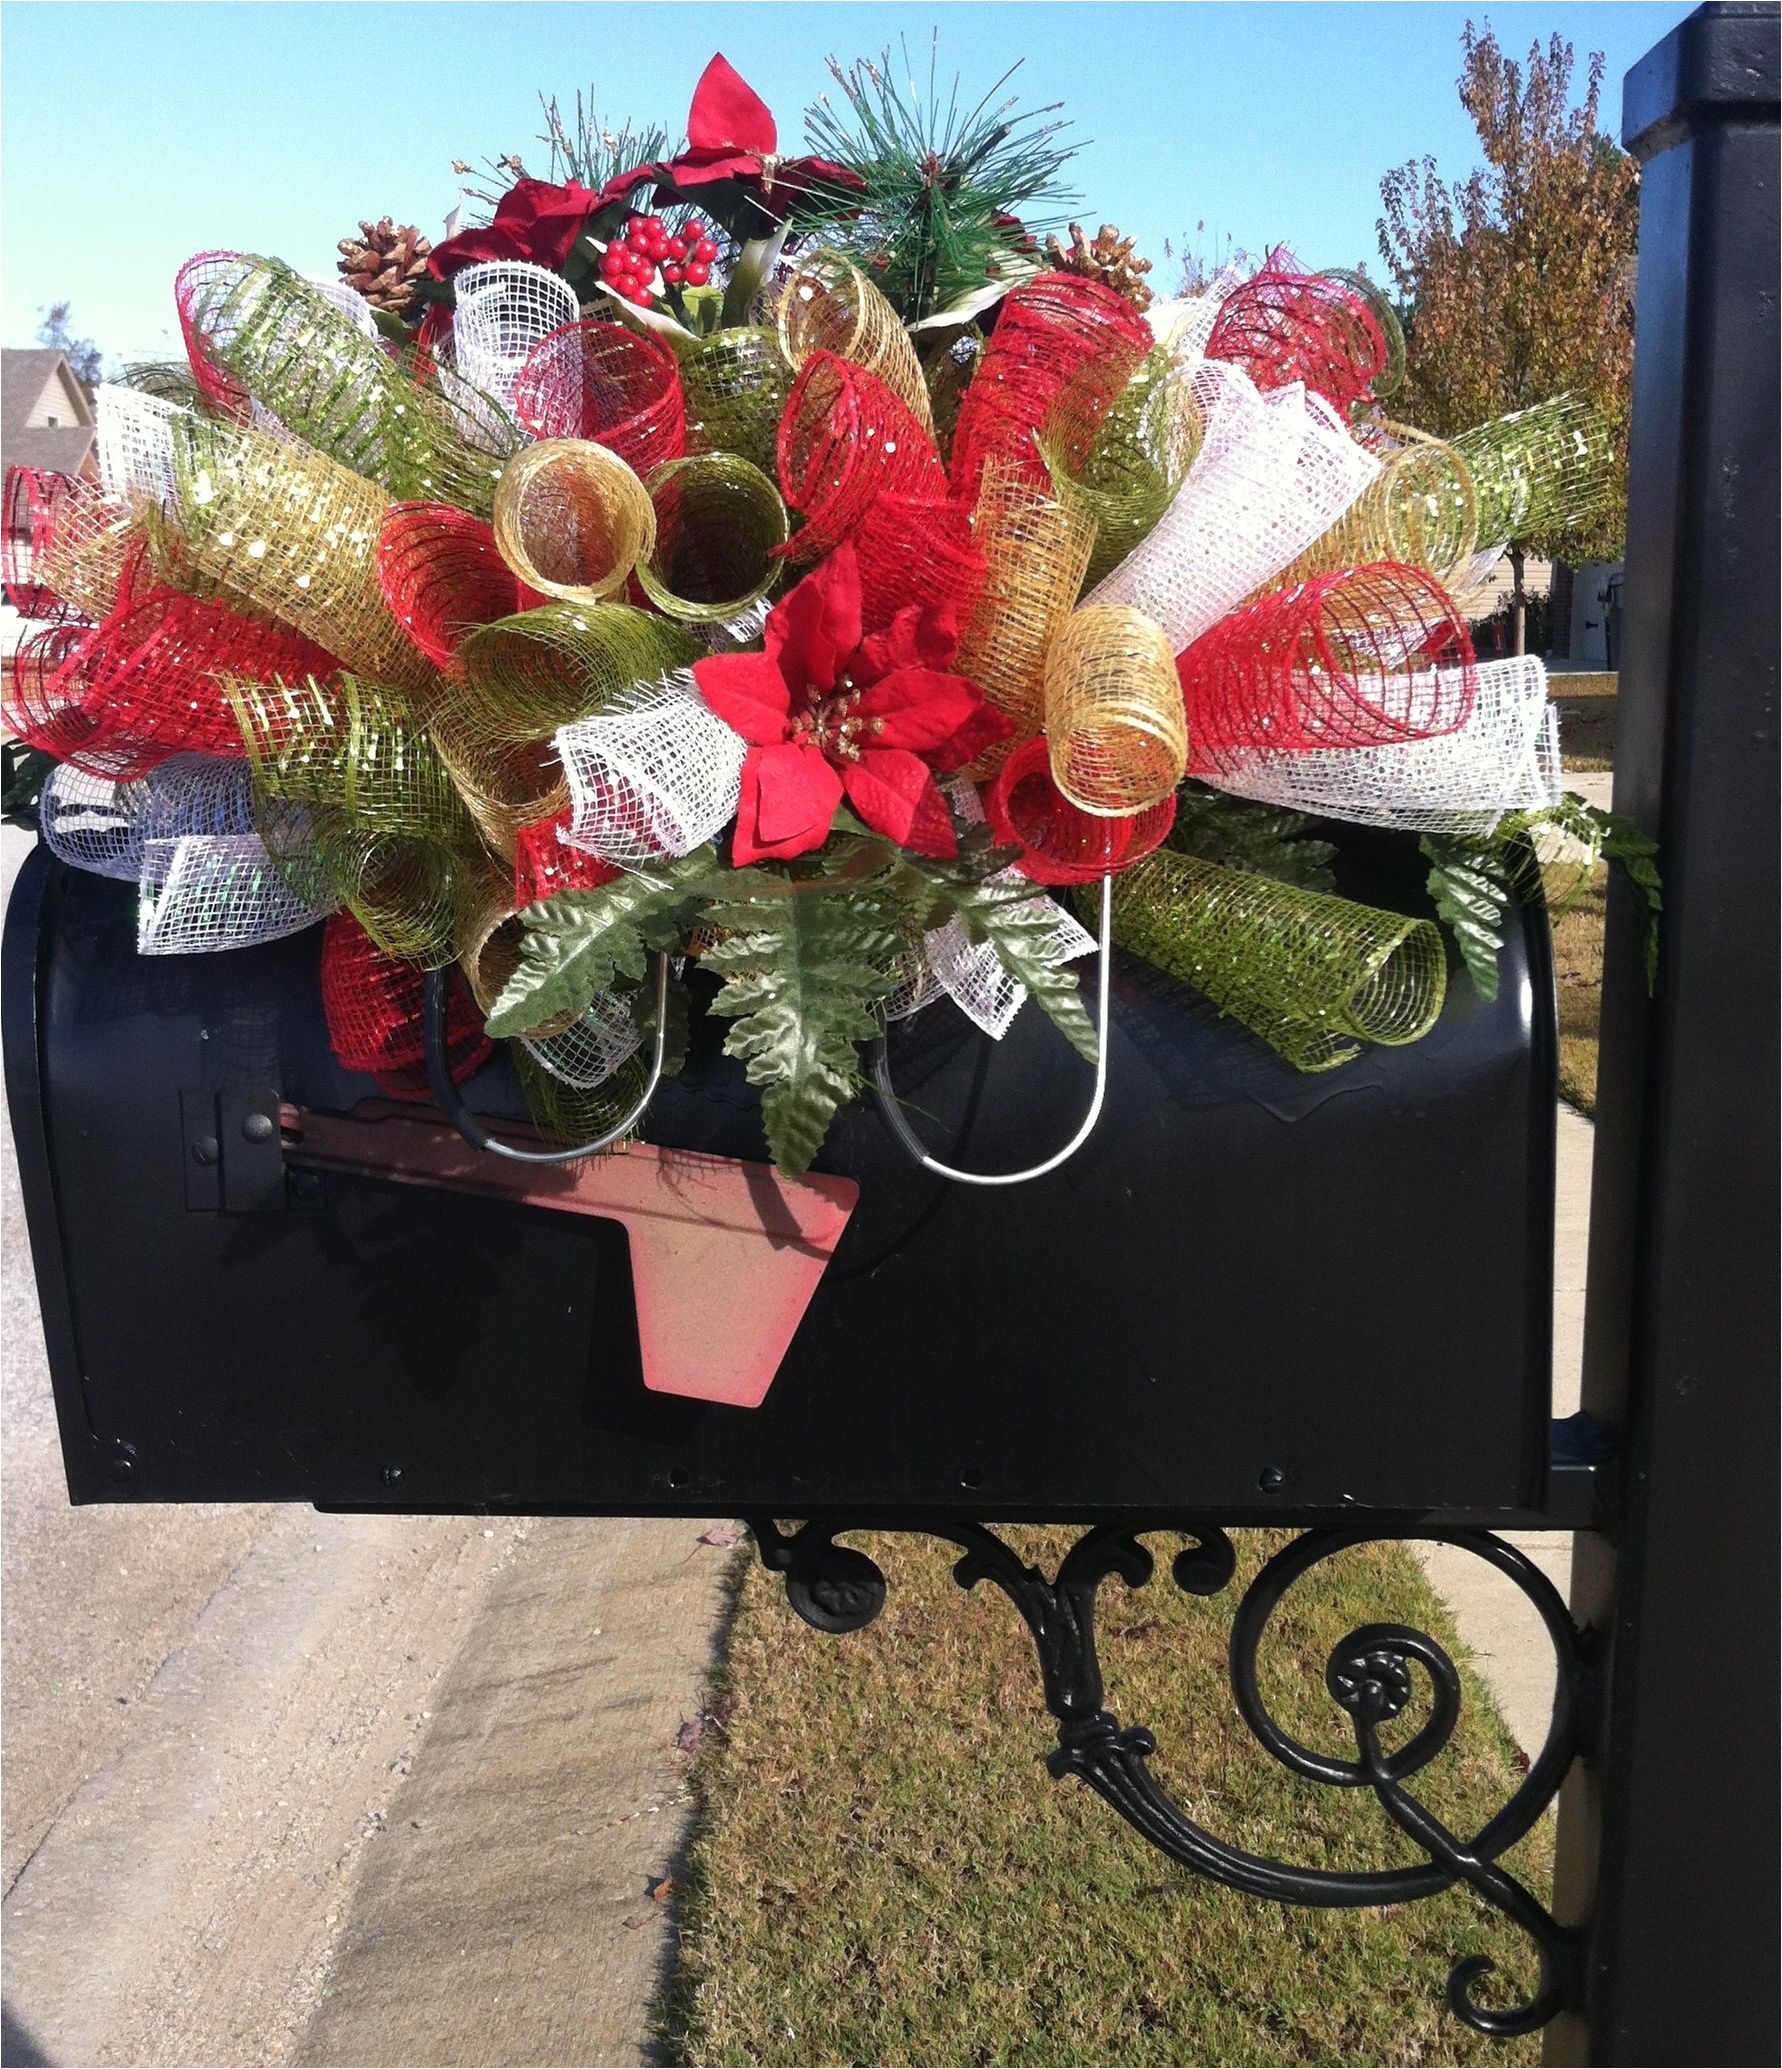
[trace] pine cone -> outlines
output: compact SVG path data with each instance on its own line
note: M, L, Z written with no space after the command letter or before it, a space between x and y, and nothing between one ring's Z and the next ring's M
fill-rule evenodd
M416 300L416 282L426 274L431 243L415 226L396 226L387 215L376 223L361 220L360 237L340 240L338 270L345 281L363 295L372 306L402 317Z
M1091 243L1080 225L1074 222L1068 225L1072 244L1067 251L1053 235L1047 238L1046 255L1054 269L1096 280L1111 288L1141 312L1150 306L1154 296L1141 277L1151 270L1151 261L1135 256L1132 238L1122 238L1116 226L1104 223Z

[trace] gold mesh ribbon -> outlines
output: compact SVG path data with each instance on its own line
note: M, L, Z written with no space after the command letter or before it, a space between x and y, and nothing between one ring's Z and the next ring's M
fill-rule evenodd
M1061 496L1082 508L1096 523L1096 540L1084 586L1092 590L1151 533L1183 482L1199 450L1203 428L1187 376L1170 348L1160 347L1150 355L1110 410L1078 475L1069 477L1062 450L1043 434L1039 442Z
M493 526L498 551L516 575L540 594L592 605L621 591L631 573L655 549L656 521L650 497L633 469L607 448L583 439L544 440L527 448L504 468L494 501Z
M778 425L793 380L776 332L762 327L723 328L682 348L679 362L686 414L686 436L688 453L729 452L771 473L774 468Z
M487 1016L519 966L525 930L516 913L514 873L486 861L461 873L454 927L454 945L459 962L479 1010ZM581 1016L572 1010L548 1018L524 1034L538 1040L564 1031Z
M1356 1056L1363 1041L1396 1046L1418 1040L1434 1026L1445 996L1446 966L1441 937L1436 925L1229 869L1165 849L1115 878L1113 902L1115 941L1197 990L1304 1072L1325 1071Z
M855 265L833 250L821 249L801 256L782 289L778 305L779 335L785 358L793 369L800 369L815 352L824 351L872 371L907 407L930 436L934 428L927 382L910 336L890 302Z
M1307 551L1266 585L1269 589L1289 587L1319 574L1373 562L1390 562L1425 569L1442 585L1451 586L1470 563L1479 541L1479 507L1470 469L1454 446L1404 425L1388 421L1371 444L1383 463L1381 473L1364 493Z
M1509 414L1461 434L1452 443L1471 472L1477 497L1479 541L1491 545L1571 527L1599 515L1614 498L1615 471L1612 429L1602 413L1582 397L1567 393L1520 412Z
M986 462L974 518L974 538L988 569L983 592L959 647L955 671L980 686L988 700L1017 728L1013 737L981 758L968 773L976 780L996 769L1014 747L1041 730L1047 651L1077 600L1093 550L1096 526L1089 514L1024 481L1019 461L999 457Z
M1182 692L1168 638L1153 619L1125 606L1088 606L1073 613L1054 639L1045 662L1044 725L1053 780L1066 798L1084 812L1103 817L1128 816L1171 796L1187 771L1187 731Z
M192 415L172 419L175 491L172 516L191 564L228 592L292 626L368 679L422 692L435 674L388 611L379 585L375 552L388 500L374 484L304 445L286 444L227 423Z
M775 482L750 462L728 453L712 453L669 462L652 473L647 486L657 521L654 550L638 565L637 578L646 595L665 615L690 623L718 623L732 618L769 592L783 568L778 553L790 533L786 508Z
M417 386L413 369L393 358L314 286L277 260L215 252L189 262L176 284L184 321L206 358L308 445L387 489L396 499L444 501L487 517L504 457L520 447L525 435L493 398L475 394L475 419L491 450L479 450L466 440L452 406L438 388Z
M22 594L41 587L66 606L96 621L105 618L117 603L130 555L142 538L142 505L110 500L95 480L16 468L8 471L8 588Z

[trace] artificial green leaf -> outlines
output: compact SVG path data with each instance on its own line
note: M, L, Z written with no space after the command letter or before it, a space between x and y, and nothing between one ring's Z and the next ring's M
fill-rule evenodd
M1304 837L1314 822L1303 813L1241 799L1189 780L1178 789L1176 818L1167 841L1170 849L1225 867L1326 893L1335 890L1330 864L1336 850L1330 842Z
M678 1076L685 1065L690 1042L691 998L686 982L671 971L666 984L665 1040L662 1076L668 1078ZM653 1053L656 1023L656 985L652 974L646 978L633 995L635 1018L643 1039L643 1053L647 1056Z
M1494 1000L1499 989L1498 958L1502 947L1504 915L1512 893L1511 866L1504 853L1494 847L1470 845L1442 835L1424 835L1420 850L1432 865L1427 883L1439 915L1453 937L1478 996Z
M1601 852L1611 865L1620 871L1641 899L1635 909L1643 940L1648 992L1656 985L1659 927L1663 906L1661 878L1656 864L1657 844L1624 815L1597 808L1596 815L1602 830Z
M752 305L773 273L790 229L790 224L782 224L772 236L752 239L742 244L733 263L722 300L721 321L725 326L743 326L748 324Z

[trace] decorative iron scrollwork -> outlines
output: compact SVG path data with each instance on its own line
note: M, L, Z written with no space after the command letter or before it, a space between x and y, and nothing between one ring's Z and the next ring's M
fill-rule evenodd
M1228 1657L1233 1693L1248 1728L1273 1758L1304 1778L1330 1786L1369 1789L1392 1822L1428 1857L1423 1865L1358 1873L1300 1867L1252 1855L1219 1839L1185 1816L1149 1772L1156 1739L1142 1726L1123 1726L1106 1707L1094 1630L1096 1593L1111 1574L1135 1589L1151 1580L1155 1562L1140 1538L1149 1525L1097 1526L1078 1540L1050 1579L984 1526L939 1519L809 1522L788 1536L769 1520L750 1520L764 1564L784 1575L790 1604L805 1620L826 1633L860 1630L883 1608L887 1583L869 1556L834 1539L849 1528L894 1529L941 1537L962 1548L954 1578L966 1589L988 1579L1015 1604L1033 1638L1058 1743L1046 1762L1055 1779L1073 1775L1101 1796L1155 1848L1197 1873L1259 1898L1314 1907L1378 1906L1421 1900L1462 1882L1525 1931L1540 1958L1540 1985L1526 2003L1494 2010L1475 1995L1495 1964L1482 1955L1456 1962L1447 1982L1447 2004L1476 2031L1502 2037L1533 2031L1581 2000L1582 1933L1562 1925L1497 1859L1535 1825L1587 1739L1592 1647L1545 1576L1516 1548L1484 1531L1445 1528L1420 1534L1484 1559L1514 1584L1542 1618L1557 1664L1555 1705L1545 1744L1510 1801L1469 1841L1452 1832L1404 1786L1448 1746L1462 1713L1462 1680L1447 1652L1427 1634L1396 1623L1364 1626L1340 1641L1326 1662L1326 1688L1355 1731L1354 1761L1318 1752L1294 1739L1272 1717L1260 1691L1257 1659L1270 1618L1288 1590L1316 1564L1378 1537L1367 1528L1308 1531L1275 1555L1246 1589L1234 1617ZM1199 1596L1219 1593L1236 1573L1236 1552L1222 1530L1195 1526L1171 1566L1176 1585ZM1428 1716L1404 1745L1388 1752L1379 1729L1417 1704L1420 1680L1427 1683Z

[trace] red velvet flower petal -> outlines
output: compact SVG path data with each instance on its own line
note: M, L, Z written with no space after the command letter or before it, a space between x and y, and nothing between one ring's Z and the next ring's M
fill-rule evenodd
M859 717L870 721L874 747L913 750L927 757L969 723L983 702L982 692L965 678L926 668L902 667L889 674L866 690L857 706Z
M937 607L908 606L897 612L888 626L863 641L854 673L860 682L875 680L901 668L918 667L948 672L957 653L958 631L956 612L950 603Z
M870 827L916 853L950 859L957 854L957 837L948 809L925 764L916 754L901 750L874 749L863 752L859 761L845 766L841 785L859 817Z
M812 695L823 696L834 690L845 662L852 658L861 640L861 590L856 558L851 543L844 543L796 586L768 616L764 640L766 657L777 663L795 711Z
M693 664L693 676L707 706L746 740L761 746L776 746L787 739L790 728L790 700L786 682L772 658L765 654L746 653L709 657Z
M945 774L967 766L990 748L1011 737L1016 729L1006 716L986 701L980 701L965 724L943 744L927 755L930 766Z
M787 859L822 845L842 797L842 784L834 769L814 747L786 745L754 749L744 763L734 856L739 865L765 856Z
M689 151L739 150L771 154L777 150L777 130L771 111L720 53L711 59L696 85L687 122Z

